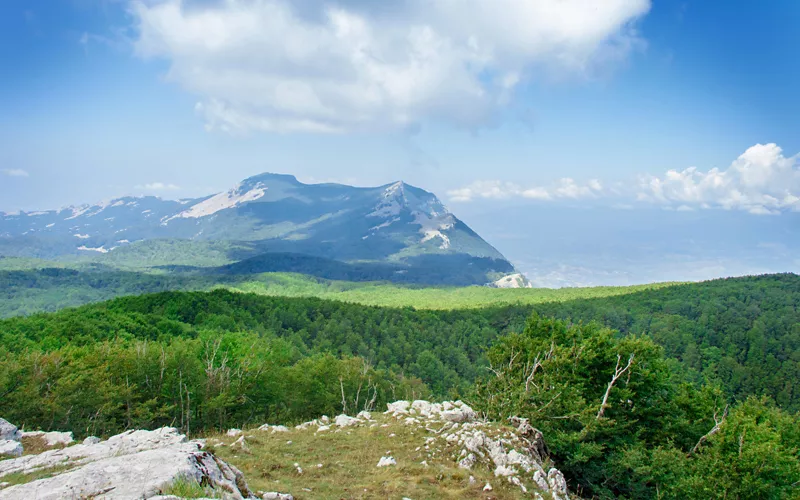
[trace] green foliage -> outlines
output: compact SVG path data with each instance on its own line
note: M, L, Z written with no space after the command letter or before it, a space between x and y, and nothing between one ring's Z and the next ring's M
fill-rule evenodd
M538 305L534 308L543 315L578 321L596 320L625 335L648 335L664 348L667 356L680 360L688 378L697 382L708 380L720 383L727 392L742 400L749 395L769 395L783 408L793 411L800 409L800 387L796 382L800 376L800 277L792 273L720 280L669 287L610 298Z
M552 457L579 493L604 498L783 498L792 493L800 472L797 418L754 398L735 408L716 433L712 433L693 453L696 444L715 424L712 415L721 413L724 398L716 387L699 389L684 383L670 370L661 348L644 336L617 337L613 331L595 324L577 325L533 316L522 334L511 334L498 339L488 354L493 375L476 385L473 403L493 419L504 420L513 415L530 419L544 435Z

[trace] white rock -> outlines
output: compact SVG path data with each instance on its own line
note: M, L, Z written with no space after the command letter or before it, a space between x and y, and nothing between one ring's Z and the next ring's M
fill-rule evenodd
M262 496L262 500L294 500L294 497L290 494L275 492L265 492Z
M387 413L396 414L407 414L411 403L407 401L402 400L387 404Z
M44 440L47 446L68 445L74 442L73 433L71 432L63 432L53 431L49 432L37 431L31 431L27 432L22 432L22 438L38 438Z
M496 467L494 474L497 477L506 477L516 475L516 471L512 468L505 466L501 465Z
M330 428L331 427L327 425L323 425L318 427L317 432L319 432L328 431Z
M546 474L542 471L538 470L533 474L533 480L541 490L545 492L549 492L550 488L548 483Z
M324 415L319 419L319 420L322 425L329 425L330 423L330 419L328 416Z
M235 437L241 435L243 431L240 429L234 428L230 428L225 434L229 437Z
M98 437L92 436L89 436L83 440L82 444L87 445L91 445L99 443L102 440Z
M363 423L360 419L341 414L335 417L334 422L336 426L341 427L346 427Z
M547 480L554 500L568 499L568 492L566 480L561 472L555 468L551 468L548 472L547 476Z
M18 441L22 438L22 434L17 427L4 419L0 418L0 440L5 440Z
M381 467L392 466L396 465L396 461L394 457L388 456L383 456L379 461L377 465L377 467Z
M22 445L19 441L11 440L0 440L0 456L5 456L18 457L22 455L24 450Z
M364 420L371 420L371 413L368 411L360 411L356 416L356 418Z
M286 426L282 425L275 425L265 424L257 428L261 431L267 431L272 433L281 432L287 432L290 430Z
M154 497L177 478L189 478L228 492L232 498L239 500L251 496L240 471L200 449L199 442L189 441L174 428L162 428L154 431L129 431L95 444L81 444L9 460L0 461L0 478L10 473L25 473L40 468L69 465L73 467L51 477L4 489L1 496L5 500L25 500L33 498L41 500L53 500L65 498L91 498L105 496L123 500Z
M492 491L493 489L493 488L490 483L487 482L483 489L483 491Z

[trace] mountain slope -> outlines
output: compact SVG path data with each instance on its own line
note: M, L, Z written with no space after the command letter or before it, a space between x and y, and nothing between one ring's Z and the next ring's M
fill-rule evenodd
M0 215L0 256L51 258L81 258L113 265L121 260L134 267L150 267L142 256L161 265L205 266L200 257L186 258L186 245L164 244L156 242L190 241L194 253L219 252L219 242L229 243L231 248L227 261L216 263L229 264L268 253L296 253L351 263L361 261L376 262L393 265L376 274L406 273L403 268L428 269L444 264L475 267L480 275L464 284L484 284L514 271L513 266L493 247L450 212L433 194L402 182L371 188L354 187L338 184L303 184L291 175L263 174L245 180L226 192L202 198L173 201L153 197L123 198L103 203L42 212L26 212ZM153 258L154 245L169 255ZM179 247L172 256L168 247Z

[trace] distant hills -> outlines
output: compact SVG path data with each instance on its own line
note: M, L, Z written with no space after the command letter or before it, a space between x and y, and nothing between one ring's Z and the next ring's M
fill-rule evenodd
M166 200L155 197L126 197L92 205L84 205L55 210L0 215L0 256L79 262L125 269L147 269L218 274L242 274L275 271L300 272L330 279L371 280L450 285L490 284L526 286L524 278L500 281L504 276L517 273L513 265L498 251L449 211L434 194L400 181L371 189L337 184L303 184L293 176L267 173L246 179L228 191L196 199Z

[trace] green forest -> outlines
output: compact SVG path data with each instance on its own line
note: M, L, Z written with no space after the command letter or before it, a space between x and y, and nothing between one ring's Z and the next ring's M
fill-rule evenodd
M208 292L168 292L120 298L77 308L0 320L0 415L27 428L70 430L79 436L108 435L126 429L174 425L192 434L265 423L294 423L324 414L383 408L388 400L426 398L461 398L498 422L514 415L530 418L545 435L553 459L582 496L608 498L796 498L800 471L800 427L797 416L800 394L795 383L800 373L800 276L785 274L731 279L647 289L615 296L446 310L374 306L310 297L278 297L220 289Z

